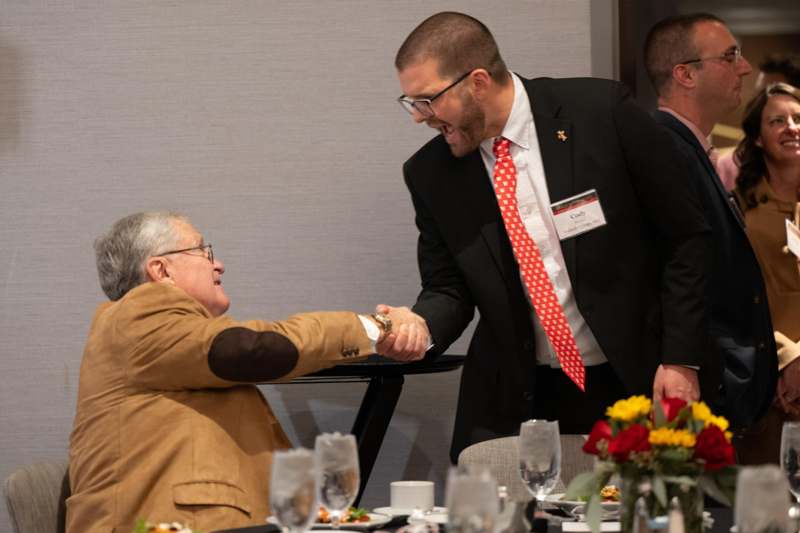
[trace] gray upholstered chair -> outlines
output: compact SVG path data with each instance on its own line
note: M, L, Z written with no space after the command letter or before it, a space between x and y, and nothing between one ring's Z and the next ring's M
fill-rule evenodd
M36 463L22 467L13 472L5 481L4 490L8 511L13 529L17 533L65 533L65 501L69 494L68 464L67 460L54 460Z
M508 489L510 498L515 501L528 501L532 498L529 492L522 482L519 470L517 446L518 436L511 436L477 443L465 448L460 454L458 460L459 466L480 466L488 469L500 485L505 485ZM561 435L562 460L561 465L561 479L553 491L555 493L564 492L565 485L569 483L576 474L593 469L593 457L586 454L581 449L585 440L584 435Z

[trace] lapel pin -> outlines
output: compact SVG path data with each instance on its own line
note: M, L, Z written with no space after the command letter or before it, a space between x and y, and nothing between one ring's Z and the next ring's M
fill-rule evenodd
M568 138L564 130L558 130L556 134L559 141L566 142Z

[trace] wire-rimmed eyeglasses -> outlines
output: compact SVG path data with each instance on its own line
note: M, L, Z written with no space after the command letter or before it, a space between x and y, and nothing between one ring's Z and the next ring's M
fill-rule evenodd
M738 64L742 58L742 52L739 47L735 47L720 55L704 58L696 58L681 62L678 64L689 64L712 60L720 60L728 63L732 65Z
M156 255L161 256L189 252L195 250L200 250L204 251L204 256L214 265L214 256L213 251L211 243L197 246L183 249L168 251ZM199 256L196 254L187 254L190 255Z
M410 114L418 113L425 118L429 118L435 115L432 107L432 103L471 74L473 69L458 77L455 81L433 96L429 98L420 98L414 99L402 94L397 100L402 107Z

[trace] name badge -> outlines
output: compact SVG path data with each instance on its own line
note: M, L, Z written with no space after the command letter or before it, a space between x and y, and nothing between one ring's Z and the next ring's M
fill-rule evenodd
M564 240L606 225L606 220L596 190L593 189L552 204L551 209L553 214L555 227L560 240Z
M788 248L796 257L800 258L800 229L791 221L787 219L786 222L787 244Z

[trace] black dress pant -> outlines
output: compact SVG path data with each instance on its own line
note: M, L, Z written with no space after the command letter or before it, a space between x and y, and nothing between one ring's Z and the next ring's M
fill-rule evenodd
M618 400L630 396L627 391L608 363L586 367L586 382L585 392L581 391L560 368L552 368L546 365L538 365L536 369L536 379L532 410L534 419L559 420L559 429L562 434L588 434L596 421L605 417L606 408Z

